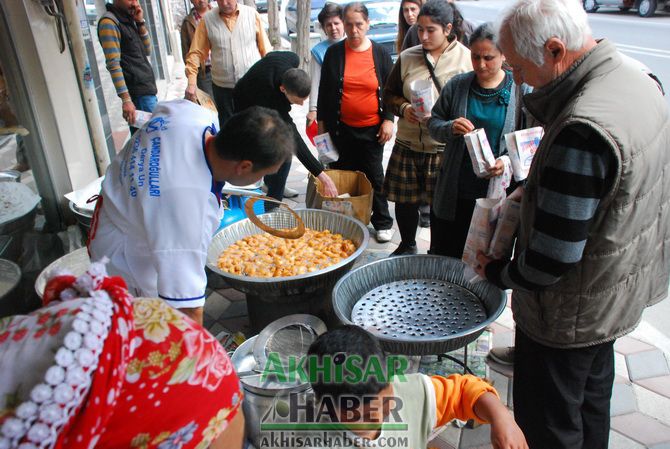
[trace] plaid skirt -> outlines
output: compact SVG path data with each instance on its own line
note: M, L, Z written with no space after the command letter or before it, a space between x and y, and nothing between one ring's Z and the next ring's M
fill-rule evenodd
M388 200L397 203L432 203L434 189L441 166L442 152L434 153L426 153L414 151L396 141L388 163L383 188Z

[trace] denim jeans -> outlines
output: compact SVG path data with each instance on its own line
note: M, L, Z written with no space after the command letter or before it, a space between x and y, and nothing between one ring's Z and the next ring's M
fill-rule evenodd
M157 103L157 97L154 95L143 95L131 97L136 109L147 112L153 112L154 109ZM138 128L129 125L131 136Z

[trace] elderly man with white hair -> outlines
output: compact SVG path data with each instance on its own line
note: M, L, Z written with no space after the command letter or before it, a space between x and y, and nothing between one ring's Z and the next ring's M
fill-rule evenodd
M512 307L516 324L514 394L515 416L532 449L600 449L608 446L610 400L614 375L614 340L632 331L640 321L643 309L663 299L668 293L670 265L670 121L668 108L656 84L630 62L624 61L611 41L593 39L584 10L578 0L519 0L502 16L499 44L514 72L515 82L534 86L534 92L523 97L528 111L545 126L545 135L538 148L523 194L520 230L513 260L491 260L480 254L478 273L503 288L513 288Z

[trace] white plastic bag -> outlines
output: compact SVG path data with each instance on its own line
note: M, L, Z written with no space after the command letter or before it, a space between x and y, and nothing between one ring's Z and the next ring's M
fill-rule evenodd
M339 154L328 132L314 136L314 142L319 156L319 160L324 163L336 162L339 158Z
M517 182L522 181L527 178L531 165L534 156L544 132L542 127L534 127L505 134L505 139L512 166L514 177Z
M411 103L418 118L424 118L430 115L434 105L433 88L433 84L431 80L416 80L410 83L410 97Z
M474 172L478 177L482 178L488 175L487 169L495 165L496 160L492 151L484 129L480 128L464 135L464 139L471 159Z
M499 176L494 177L490 179L487 194L487 198L505 198L507 189L511 185L512 175L512 167L510 159L506 154L497 159L502 160L504 167L503 173Z

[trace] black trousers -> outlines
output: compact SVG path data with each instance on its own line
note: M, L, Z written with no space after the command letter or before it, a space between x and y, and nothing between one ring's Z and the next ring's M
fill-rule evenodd
M233 88L224 88L212 83L213 99L218 111L219 123L219 130L222 129L225 123L234 113L233 92Z
M370 127L355 128L340 123L339 135L330 135L340 155L338 161L330 164L331 168L343 170L357 170L363 172L369 180L374 190L371 223L376 230L382 230L391 229L393 225L393 219L389 212L388 202L383 191L384 174L382 162L383 156L383 145L378 143L376 135L379 129L379 125Z
M264 176L264 182L268 189L267 196L274 198L278 200L283 200L283 194L285 187L287 178L290 171L291 163L291 159L289 159L281 165L278 171L274 174ZM265 211L268 212L279 206L275 203L265 202Z
M607 449L610 426L610 401L614 377L614 360L613 341L590 347L573 349L557 349L538 344L516 328L514 366L514 409L515 419L523 431L531 449Z
M416 244L416 232L419 220L420 205L417 203L400 203L396 202L395 207L395 215L401 237L401 242L409 246Z
M438 218L431 209L430 216L431 221L430 230L431 239L430 246L430 254L453 257L459 259L462 257L465 243L475 205L475 200L463 199L457 200L455 219L452 221Z

